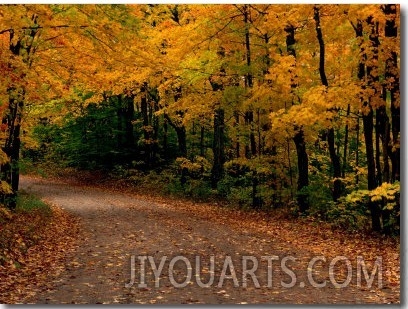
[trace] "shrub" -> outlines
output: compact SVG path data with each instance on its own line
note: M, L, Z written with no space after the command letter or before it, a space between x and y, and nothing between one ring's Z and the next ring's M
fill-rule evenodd
M395 233L399 231L400 217L400 183L396 182L392 184L386 182L372 191L366 190L361 190L353 191L349 194L339 199L336 203L330 200L330 191L324 190L319 190L313 186L304 188L309 196L309 201L314 201L311 203L310 214L328 221L334 226L355 231L365 229L371 225L370 212L368 205L370 201L380 203L382 212L382 222L384 230L388 233Z
M296 195L307 199L308 203L310 207L309 212L312 216L316 216L323 219L327 219L327 212L330 207L330 203L332 202L332 194L330 188L319 182L316 182L302 188Z

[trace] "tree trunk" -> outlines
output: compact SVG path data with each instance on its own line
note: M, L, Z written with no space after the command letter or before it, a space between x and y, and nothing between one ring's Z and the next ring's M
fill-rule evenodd
M260 209L262 205L262 200L258 195L258 190L257 190L259 182L258 176L256 171L253 171L252 174L252 207L255 209Z
M236 154L236 158L240 158L240 138L239 131L236 136L236 142L235 146ZM235 121L234 126L235 126L237 130L239 130L239 126L240 118L239 113L238 111L234 111L234 115Z
M178 145L179 155L183 157L187 157L187 147L186 134L186 130L184 125L176 125L171 119L168 115L169 114L165 113L164 116L167 121L167 123L171 125L176 132L178 143Z
M153 141L152 154L153 164L157 163L156 162L156 158L159 151L159 145L158 141L159 137L159 124L160 126L159 118L156 114L157 111L159 111L159 101L158 97L153 97L153 110L154 108L153 117Z
M383 99L386 103L388 93L390 94L392 143L391 142L389 121L387 116L388 123L383 141L383 152L389 156L391 160L391 175L389 170L388 161L384 163L384 177L387 182L400 181L400 143L399 139L400 129L400 113L399 90L399 80L397 58L397 54L395 50L391 50L387 59L386 58L385 77L385 84L383 88ZM396 24L397 5L389 4L383 5L383 10L387 18L385 26L385 37L397 39L398 31ZM382 211L384 233L391 234L391 228L389 224L391 213L388 209ZM399 201L396 202L399 206Z
M258 156L261 156L262 153L264 148L262 138L261 127L260 122L261 124L260 115L260 108L257 108L257 127L258 143L258 147L257 145L258 151Z
M363 101L364 112L362 112L363 126L363 131L365 140L367 164L367 172L368 190L373 190L377 187L375 162L374 153L374 149L373 132L374 128L373 119L373 110L370 102ZM363 82L362 88L363 92L370 83L364 84L365 74L365 68L364 61L366 60L365 51L363 44L363 29L362 22L359 20L356 26L353 25L357 39L360 39L360 54L362 55L358 67L358 78ZM381 212L378 203L370 200L368 203L371 215L372 229L375 231L381 231L381 221L380 223ZM367 67L367 74L370 74L371 69ZM371 80L369 76L367 80Z
M250 10L249 5L244 5L243 9L245 28L245 39L246 57L246 61L248 73L245 76L245 85L248 89L253 88L253 77L251 71L251 56L250 33L249 29L250 21ZM250 130L250 134L249 138L250 142L250 155L248 152L247 156L249 158L257 155L257 151L255 134L254 121L254 117L252 109L245 112L245 123L249 126Z
M388 149L391 142L390 133L390 127L389 118L386 111L386 93L384 90L383 95L383 106L378 107L376 113L376 147L378 147L376 155L377 164L380 164L380 149L382 151L383 161L383 171L380 165L377 168L377 176L378 184L381 184L383 182L390 182L389 156ZM381 147L379 146L381 141Z
M123 126L124 122L124 118L122 105L121 96L114 96L116 97L111 97L110 101L115 100L117 104L116 108L117 124L117 131L116 142L118 149L122 149L124 144L125 144L124 130Z
M204 126L201 126L200 131L200 156L203 157L204 157L205 153L204 136L205 138L205 130Z
M187 148L186 133L186 129L184 125L181 120L177 119L173 122L172 120L167 113L164 114L166 120L167 120L168 124L170 124L176 132L178 143L179 155L183 157L187 157ZM178 88L177 86L176 92L174 96L174 101L176 102L181 98L182 94L182 89L180 85ZM184 112L180 110L176 112L178 118L182 119L184 116Z
M144 141L144 159L145 163L149 168L151 164L151 138L150 134L151 132L149 124L148 106L147 95L147 85L145 82L141 88L142 97L141 95L141 109L143 129Z
M333 176L334 180L333 191L333 200L336 201L341 197L342 192L341 171L341 165L339 157L336 153L335 146L335 137L334 130L335 129L331 128L328 131L328 136L327 134L329 152L333 168Z
M359 169L358 171L359 165L359 155L360 137L360 117L359 113L357 113L357 117L356 134L356 145L355 164L355 184L357 189L359 182Z
M308 194L306 191L302 190L309 185L308 160L308 156L306 150L306 142L305 142L303 129L295 126L295 135L293 139L296 147L297 157L298 174L297 189L297 202L299 206L299 212L304 213L309 209L308 198ZM295 27L291 25L287 25L284 29L286 33L286 46L288 54L293 56L296 60L296 51L294 47L296 43L295 34ZM294 92L297 86L296 81L292 76L291 81L292 94L294 98ZM292 173L290 169L290 174L291 182L292 184ZM288 156L290 156L289 149L289 144L288 147ZM292 105L294 105L294 99L292 99Z
M17 87L13 85L7 89L9 100L9 109L8 114L3 118L3 123L7 125L8 133L3 150L10 161L1 165L0 168L2 178L11 186L12 194L1 194L0 199L11 209L15 209L17 193L19 188L19 164L20 148L21 144L20 139L20 130L25 98L25 90L24 86ZM32 47L36 36L38 32L38 17L34 14L31 19L33 25L32 29L23 30L20 37L16 39L14 30L9 31L9 49L15 57L20 57L29 70L31 63L31 58L33 51ZM22 82L24 81L26 74L22 72L20 76ZM14 68L11 62L9 67ZM20 69L14 71L19 73Z
M15 209L16 203L17 192L19 188L19 156L21 143L20 140L20 134L22 111L24 104L24 90L9 89L9 112L5 119L8 126L8 131L9 133L4 146L3 150L9 159L9 162L5 164L1 167L2 177L10 186L13 192L12 193L2 197L2 199L7 206L11 209Z
M373 190L377 187L376 176L375 161L374 157L373 134L373 127L374 129L373 120L373 112L372 108L369 104L365 104L365 107L369 109L368 113L362 116L363 120L364 134L366 147L367 165L368 174L367 178L368 182L368 190ZM380 231L381 229L380 216L381 214L379 206L377 202L373 202L370 200L368 205L371 213L372 227L374 231Z
M293 139L295 144L298 158L298 175L297 189L298 191L297 196L297 200L299 207L300 213L305 213L309 208L308 199L308 193L301 190L309 185L308 162L308 156L306 150L306 146L304 138L304 134L302 129L299 129Z
M396 50L391 50L389 56L386 61L385 77L386 87L389 91L391 104L391 121L392 143L389 148L388 152L390 156L392 165L390 178L391 182L398 181L400 180L400 97L399 80L398 57ZM387 18L385 26L385 37L396 39L398 35L398 30L396 22L397 14L397 4L387 4L383 6L383 10Z
M250 14L249 9L249 5L244 5L244 9L243 14L244 14L245 34L245 39L246 57L246 61L248 72L246 75L246 85L249 89L253 87L253 78L251 72L251 54L250 37L250 33L249 29L250 19L249 20Z
M247 153L246 157L249 158L250 158L257 155L257 151L255 134L254 123L253 111L248 111L246 112L245 113L245 124L250 127L250 144L246 151Z
M214 116L214 129L213 148L213 152L214 156L213 165L211 173L211 178L212 188L217 188L218 181L222 178L224 171L225 156L224 149L224 110L221 108L216 108Z
M290 146L289 139L287 139L286 144L287 147L286 147L288 159L289 179L290 177L290 191L291 199L293 199L293 191L294 185L293 178L292 165L290 155ZM307 200L306 198L302 200L304 200L304 201L308 201ZM298 159L298 163L299 165L299 161ZM298 202L299 204L299 199Z
M174 127L176 131L178 142L179 150L179 154L183 157L187 157L187 145L186 134L186 130L184 126L179 126L181 127Z
M166 116L164 116L163 125L163 139L162 143L163 147L163 154L165 159L167 159L168 155L168 121L166 118Z
M346 124L345 129L344 145L343 154L343 159L342 174L342 178L346 178L345 177L347 166L347 157L349 138L349 128L348 124ZM348 104L346 117L348 118L350 115L350 111L351 107L350 104Z
M333 188L333 200L336 202L342 193L341 170L341 166L340 159L336 152L335 147L335 139L334 128L328 128L328 142L329 152L332 164L333 170L334 185ZM319 71L321 79L322 85L328 88L328 82L325 71L325 45L321 28L320 21L320 10L316 5L314 8L314 14L315 26L317 37L319 44L320 57L319 58Z
M270 54L269 47L269 40L270 38L266 32L263 36L265 44L265 52L264 59L265 67L263 70L263 74L266 75L269 73L269 69L271 64Z
M133 97L125 97L125 121L126 141L126 145L129 149L133 148L135 143L134 138L133 130L134 112L135 114L134 106Z
M369 39L372 52L372 59L374 60L372 65L367 65L367 87L373 89L373 94L370 98L370 101L376 100L380 101L379 83L378 64L378 55L380 42L379 41L378 22L374 22L374 18L370 16L367 20L367 23L370 29ZM381 224L380 220L381 214L381 210L380 206L378 202L370 202L370 207L372 215L372 226L374 231L381 231ZM377 178L370 175L368 182L369 190L373 190L380 184L377 180L382 180ZM372 134L372 119L373 115L371 114L370 122L369 126ZM370 109L372 109L371 102L368 102ZM372 145L372 140L367 143ZM377 170L380 170L380 167L377 167ZM377 115L379 112L377 108L377 110ZM370 151L374 151L371 148ZM379 149L379 144L377 145ZM368 146L372 147L371 145ZM368 156L368 149L367 154Z

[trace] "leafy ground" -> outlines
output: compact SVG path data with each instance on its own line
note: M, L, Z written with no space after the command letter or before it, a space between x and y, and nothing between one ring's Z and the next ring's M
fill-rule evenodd
M32 177L23 177L21 183L25 191L38 195L49 203L64 208L63 212L54 207L56 214L62 217L49 226L56 229L57 234L45 233L52 236L35 246L34 252L28 256L27 276L20 276L22 269L10 270L2 274L1 293L2 301L8 303L24 302L37 303L203 303L209 304L240 303L399 303L399 243L394 239L358 234L348 234L325 225L304 219L287 219L261 213L244 212L220 206L215 203L195 203L184 200L137 192L121 183L101 182L93 186L84 186L90 179L83 178L83 183L78 186L78 179L50 180ZM185 288L176 288L171 283L168 270L170 258L179 255L183 256L193 263L198 254L207 264L211 255L215 257L215 283L207 288L200 288L194 279ZM308 262L314 257L324 255L329 263L336 255L346 256L353 264L353 276L350 284L344 288L335 288L329 279L328 263L316 267L313 274L315 281L327 280L325 288L315 288L310 285L307 275ZM146 264L146 287L124 287L130 280L130 263L132 255L150 255L158 265L162 256L168 256L156 288L150 264ZM362 256L367 264L382 255L383 285L380 289L376 284L369 288L363 283L361 287L356 286L355 263L357 256ZM259 262L258 274L261 287L257 289L250 279L246 288L242 286L242 259L244 255L255 256ZM219 288L220 273L226 256L231 256L239 282L239 287L234 287L228 278ZM296 284L290 288L283 287L281 281L288 283L292 279L280 268L280 262L286 255L296 258L295 262L287 264L296 274ZM261 256L278 256L272 267L273 287L266 287L267 263L261 260ZM186 275L186 267L182 262L174 265L174 277L181 283ZM76 224L66 212L79 219L80 233L75 246L69 235L77 233ZM339 267L333 274L339 283L345 279L344 267ZM54 264L46 264L48 254ZM36 254L36 250L45 254L46 258ZM208 275L208 269L203 269L202 276Z
M48 289L47 280L52 276L57 276L66 269L64 265L67 254L75 250L75 240L79 232L78 219L54 205L47 205L36 198L21 191L16 212L9 212L4 208L0 207L0 303L19 303L40 291Z

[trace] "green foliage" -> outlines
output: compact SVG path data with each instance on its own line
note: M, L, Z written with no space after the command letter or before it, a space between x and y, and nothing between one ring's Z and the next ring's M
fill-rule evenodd
M41 213L45 216L51 216L51 210L49 206L50 205L48 205L38 198L32 195L28 194L24 192L19 192L18 196L17 197L17 204L16 211L19 212L29 212L36 211Z
M135 152L131 141L127 140L129 137L125 131L125 125L123 117L120 112L123 108L122 103L115 96L99 104L90 104L85 107L80 114L70 113L65 116L61 124L56 124L52 123L48 120L42 121L34 128L32 133L33 137L37 142L37 147L26 147L23 152L23 157L30 158L32 161L37 162L42 160L58 162L61 166L76 167L86 169L109 168L129 157Z
M369 215L369 211L367 207L368 199L368 191L363 190L355 191L346 196L340 198L337 203L332 200L331 189L321 183L314 183L304 188L297 193L307 197L310 206L309 215L317 219L329 222L332 226L343 229L356 231L364 229L368 226L370 226Z
M213 193L210 182L208 181L201 180L191 179L184 186L184 194L191 197L202 200L207 200Z
M314 216L325 219L327 215L328 206L332 201L332 195L331 190L327 186L322 183L318 182L312 182L309 186L303 187L297 194L308 199L308 203L310 206L309 213Z
M244 175L237 177L232 176L228 174L220 180L217 185L217 191L219 195L231 202L239 205L240 206L250 206L252 202L251 195L250 179Z
M352 230L363 230L370 226L370 212L368 207L369 201L380 203L381 207L384 211L388 211L388 216L383 218L382 222L384 227L392 231L399 231L400 206L399 199L400 185L398 181L392 184L388 183L384 183L373 191L365 190L357 190L353 191L347 195L340 198L336 203L330 200L330 192L322 189L317 186L310 186L305 189L309 197L311 204L310 214L324 220L328 221L334 226L345 229Z
M236 205L244 209L247 209L252 208L252 188L250 187L232 187L230 193L227 198L234 205Z
M225 169L226 175L221 179L217 185L217 190L219 195L243 208L262 208L267 209L276 207L282 203L282 188L278 188L277 174L274 166L270 161L271 159L266 156L252 159L241 158L231 160L225 163Z
M332 225L340 228L354 231L367 229L370 225L369 212L367 205L363 200L359 200L359 202L347 202L345 197L339 199L338 203L330 202L328 205L327 215L327 219Z
M211 165L204 157L196 156L193 161L183 157L177 158L174 164L173 170L175 170L177 177L172 176L167 178L168 182L166 187L168 193L176 195L183 195L198 199L208 199L213 194L210 183L210 173Z
M205 180L199 179L190 179L186 180L183 184L178 177L167 177L168 182L163 183L164 193L176 196L185 196L200 200L207 200L214 195L210 182Z

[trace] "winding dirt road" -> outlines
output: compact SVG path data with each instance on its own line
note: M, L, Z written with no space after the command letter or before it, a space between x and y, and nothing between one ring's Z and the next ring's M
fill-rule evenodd
M357 287L354 273L350 284L343 288L336 288L331 280L327 267L318 262L313 267L312 280L308 274L308 263L314 258L310 253L292 247L290 243L279 242L270 236L239 227L232 217L229 221L217 220L207 212L194 204L182 207L168 202L160 202L134 195L95 188L75 186L61 182L27 177L22 177L21 182L22 189L62 208L80 218L82 230L77 251L66 257L65 271L57 277L50 276L48 288L38 292L29 302L35 303L82 304L114 303L169 304L196 303L214 304L243 303L300 303L304 304L323 303L388 303L387 294L376 287ZM313 287L313 282L318 283L326 282L325 286L320 288ZM338 283L342 282L347 277L339 271ZM134 260L134 283L132 284L132 255ZM211 273L211 256L214 260L214 277ZM200 286L199 282L206 283L212 278L207 287ZM258 263L257 270L251 273L254 263ZM245 286L242 272L247 269ZM197 264L201 274L195 273ZM143 261L145 270L140 269ZM154 270L161 274L154 275ZM160 272L160 261L163 266ZM200 263L195 259L198 255Z

